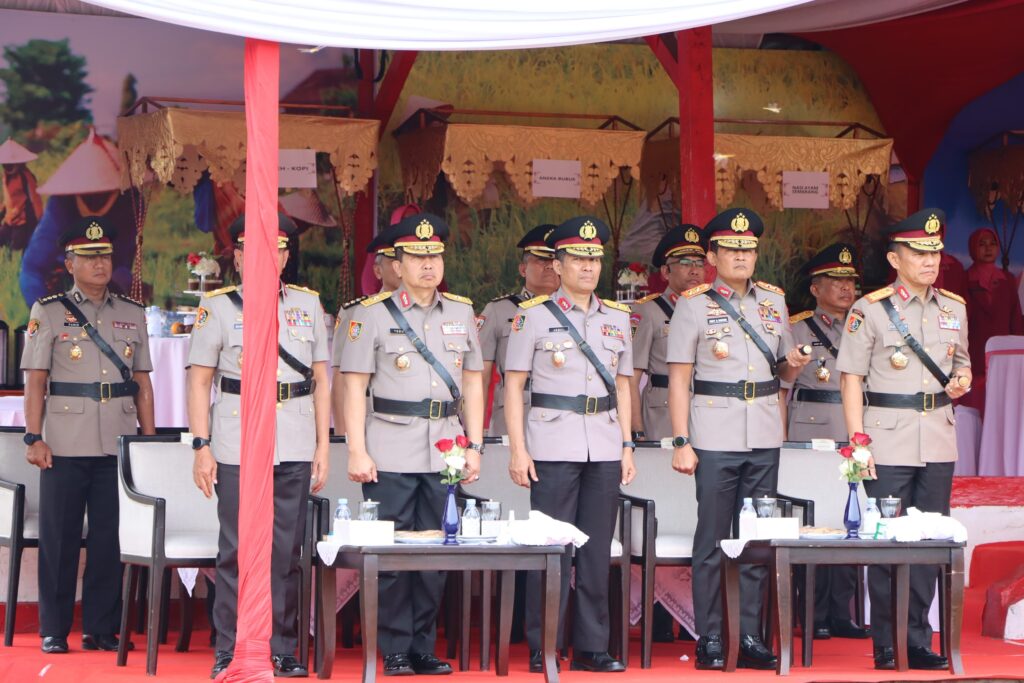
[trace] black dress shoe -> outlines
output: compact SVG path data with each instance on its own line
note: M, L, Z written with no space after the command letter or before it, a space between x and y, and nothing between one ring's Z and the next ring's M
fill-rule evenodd
M813 639L818 640L826 640L831 639L832 633L828 625L818 624L814 624Z
M625 666L618 660L612 657L606 652L596 652L574 651L572 660L569 668L574 671L586 671L607 673L608 672L621 672L625 671Z
M427 654L422 654L410 653L409 658L413 670L416 674L423 675L447 675L452 673L452 666L447 662L439 659L433 653Z
M765 646L758 636L749 635L741 635L738 662L738 667L767 670L776 668L777 658Z
M406 676L415 674L409 656L404 653L397 653L384 656L384 661L383 674L386 676Z
M838 638L857 639L866 639L870 637L870 629L860 627L850 619L834 619L830 621L829 628L832 635Z
M276 655L271 657L274 668L274 673L275 677L290 678L304 678L308 677L308 671L293 655Z
M544 673L544 664L543 651L539 649L535 650L530 650L529 665L529 671L532 673ZM560 662L556 656L556 669L559 673L561 669Z
M94 651L98 650L107 651L117 651L119 644L119 640L117 636L111 635L97 635L83 634L82 639L82 646L83 650ZM134 650L134 645L130 640L127 645L127 650Z
M210 678L214 679L223 671L228 668L233 658L233 652L221 650L217 650L215 653L215 663L211 670Z
M932 670L940 670L948 668L948 659L941 655L932 651L928 647L910 646L908 649L908 661L909 667L913 669Z
M69 647L66 638L49 636L50 637L43 637L41 647L42 652L48 654L63 654L68 653Z
M695 668L701 670L720 670L724 668L724 661L722 641L719 635L715 635L701 636L698 640L696 648L695 664Z
M874 646L873 650L874 668L878 670L895 670L895 659L894 648L887 646Z

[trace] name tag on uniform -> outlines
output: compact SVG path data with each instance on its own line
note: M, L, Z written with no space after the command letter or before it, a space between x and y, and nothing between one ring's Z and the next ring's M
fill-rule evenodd
M389 328L389 333L392 334L400 335L404 334L403 330L400 328Z
M624 340L624 335L622 330L618 327L614 325L601 325L601 332L603 336L609 337L621 340Z
M939 325L940 329L953 330L961 330L961 323L959 319L955 314L947 313L942 313L940 312L938 316Z
M454 334L467 335L467 329L465 323L458 321L450 321L446 322L442 322L442 334Z
M728 316L723 315L723 316L708 317L706 321L707 325L719 325L727 323L729 319Z
M312 327L313 323L312 319L308 312L303 309L297 308L290 308L285 310L286 323L290 327Z
M560 327L552 327L548 328L548 332L567 332L569 328L562 326L558 326Z
M66 310L65 313L65 318L64 327L81 327L80 323L77 319L71 312Z
M113 321L112 324L113 328L117 329L132 330L137 330L137 324L132 322L118 321Z

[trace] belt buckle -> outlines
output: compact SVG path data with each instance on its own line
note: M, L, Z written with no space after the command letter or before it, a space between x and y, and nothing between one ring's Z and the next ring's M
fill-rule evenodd
M107 382L99 382L100 403L105 403L112 399L112 387L111 383Z
M593 397L587 396L585 402L585 415L593 415L597 414L598 410L598 397ZM590 408L592 404L593 408Z
M743 399L748 402L752 402L756 397L756 382L752 381L743 381Z
M936 406L936 394L923 393L923 412L929 412L934 410Z
M288 383L278 383L278 402L285 402L291 400L291 385Z
M430 400L428 411L428 419L435 420L443 417L443 402L439 400Z

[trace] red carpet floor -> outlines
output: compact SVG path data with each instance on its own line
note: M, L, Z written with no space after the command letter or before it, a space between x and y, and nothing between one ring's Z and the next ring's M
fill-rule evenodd
M7 683L42 681L49 683L99 683L152 680L145 676L145 652L137 650L130 654L127 668L116 668L114 653L80 652L80 634L74 632L70 640L73 652L62 656L45 656L39 650L39 638L33 634L17 634L13 648L0 648L0 681ZM796 664L787 680L793 683L844 681L928 681L951 680L946 672L874 672L870 655L870 641L835 640L815 642L814 666L807 670ZM730 675L714 672L696 672L692 662L694 643L655 644L653 668L646 670L639 669L639 641L634 638L631 655L634 665L622 676L570 672L566 666L561 678L568 682L604 680L697 683L728 680L742 681L766 681L775 677L773 672L738 671ZM962 648L966 675L962 680L981 679L1024 679L1024 644L984 638L979 635L983 596L980 591L968 591ZM174 653L173 644L161 647L157 680L169 683L206 680L212 663L212 650L206 645L208 633L196 632L193 638L193 650L188 653ZM358 648L353 650L339 649L332 681L360 681L361 653ZM539 683L543 677L527 673L525 646L513 646L509 683ZM470 682L494 682L496 678L492 672L473 671L459 672L447 680ZM144 639L135 635L136 646L144 649ZM478 668L477 653L474 649L473 666ZM691 661L679 661L685 654Z

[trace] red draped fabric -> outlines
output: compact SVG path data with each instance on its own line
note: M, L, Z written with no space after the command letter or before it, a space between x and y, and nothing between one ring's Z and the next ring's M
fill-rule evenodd
M220 680L242 683L273 680L269 642L273 631L270 576L273 527L273 460L276 437L276 413L274 397L276 382L278 326L277 303L279 284L277 268L277 235L279 44L247 38L245 45L244 87L247 134L245 257L243 272L244 303L243 308L242 420L239 520L239 585L235 658Z

